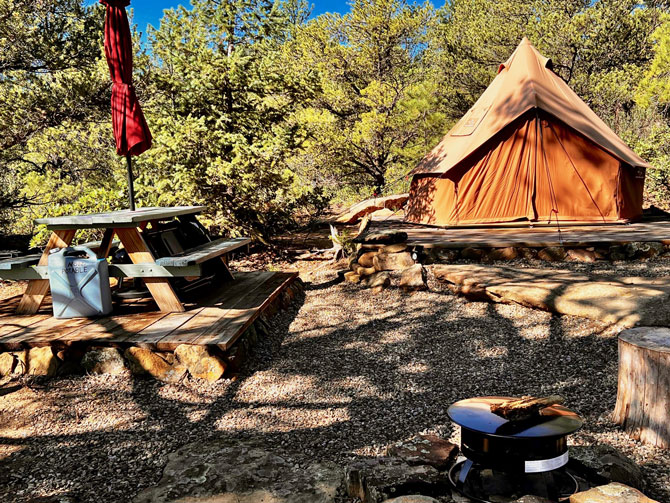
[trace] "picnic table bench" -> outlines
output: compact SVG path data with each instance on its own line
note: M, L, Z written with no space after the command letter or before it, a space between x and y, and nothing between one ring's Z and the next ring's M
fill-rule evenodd
M198 276L201 272L200 264L217 257L221 257L227 266L227 254L251 242L250 238L221 238L185 251L173 257L163 257L155 260L155 264L109 264L109 277L140 277L179 277ZM48 266L37 265L42 254L32 254L0 260L0 279L15 280L49 279ZM99 241L76 246L85 246L95 251ZM114 244L118 246L118 241Z
M3 274L4 271L13 271L26 268L30 266L38 263L41 256L41 254L33 254L29 255L15 257L0 260L0 279L13 279L15 278L5 277Z
M142 278L161 311L177 312L185 310L168 280L177 277L199 277L202 273L202 265L209 260L221 258L228 276L234 278L228 267L227 254L251 242L250 238L217 239L183 251L172 256L155 259L144 240L141 232L147 224L182 216L194 215L204 210L202 206L168 208L143 208L132 212L128 210L97 214L37 219L36 223L45 224L53 232L42 254L36 254L0 260L0 279L26 279L30 281L17 310L18 314L34 314L39 308L49 288L48 273L48 257L52 249L70 246L76 230L86 228L105 228L103 240L84 244L95 251L99 258L107 257L113 247L120 242L113 240L114 234L118 236L133 264L110 264L109 275L113 277L129 277Z
M170 257L163 257L156 260L156 264L166 267L187 267L197 265L216 257L223 256L234 250L250 243L251 239L244 237L227 239L223 238L212 241L187 250L183 252Z

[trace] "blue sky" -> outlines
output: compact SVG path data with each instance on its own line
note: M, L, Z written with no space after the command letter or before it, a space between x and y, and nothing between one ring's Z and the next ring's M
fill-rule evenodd
M189 0L178 0L174 1L168 0L133 0L130 6L134 12L133 22L138 25L138 30L145 34L147 24L151 24L157 28L164 9L175 7L181 4L187 6L191 5ZM338 12L343 13L349 11L349 6L347 2L343 0L339 1L335 0L314 0L310 3L314 4L313 15L316 16L326 12Z

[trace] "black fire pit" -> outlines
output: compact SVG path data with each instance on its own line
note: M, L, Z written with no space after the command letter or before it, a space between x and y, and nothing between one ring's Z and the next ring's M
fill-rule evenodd
M479 397L456 402L448 408L448 416L461 427L461 450L466 459L454 465L449 474L451 482L461 494L475 501L487 503L494 501L503 501L508 497L511 501L525 495L536 495L556 501L566 498L578 490L578 483L564 468L568 460L567 435L579 429L583 423L581 417L567 408L557 405L544 408L534 417L524 420L509 420L492 413L490 409L491 404L516 399L513 397Z

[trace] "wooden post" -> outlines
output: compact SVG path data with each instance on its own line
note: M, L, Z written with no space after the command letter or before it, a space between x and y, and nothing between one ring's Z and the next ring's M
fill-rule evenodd
M225 274L227 277L227 279L233 281L235 278L232 272L229 267L229 260L228 253L226 253L222 255L221 254L220 258L223 264L225 270Z
M39 309L49 289L49 280L45 279L38 279L36 280L30 280L17 308L17 314L35 314ZM76 232L73 228L68 230L59 230L53 231L40 259L38 265L47 267L50 251L55 248L63 248L69 246L73 239Z
M135 204L134 181L134 176L132 171L132 167L131 154L127 153L126 155L127 167L128 192L129 202L129 208L131 211L135 211Z
M617 401L612 420L620 425L635 438L646 444L650 444L662 448L670 448L670 329L659 327L642 327L622 331L619 337L619 365Z
M166 312L183 312L185 309L179 300L175 292L167 278L142 278L161 311ZM137 228L118 228L113 231L118 235L133 263L151 263L155 262L154 258Z
M101 239L101 244L96 254L98 258L107 258L113 243L114 229L109 228L105 229L102 240Z

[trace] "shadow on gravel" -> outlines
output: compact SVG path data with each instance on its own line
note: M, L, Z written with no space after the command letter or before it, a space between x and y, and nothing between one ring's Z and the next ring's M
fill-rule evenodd
M0 501L30 501L38 492L69 492L82 501L130 501L141 489L157 482L169 453L189 442L203 442L216 437L262 439L266 449L307 461L330 460L344 464L349 460L381 452L385 446L428 430L448 437L453 431L445 409L457 399L482 395L563 394L570 406L586 415L587 424L612 409L616 395L617 339L601 335L603 324L500 305L466 301L443 291L408 295L392 290L377 296L347 284L307 284L307 298L300 296L289 309L274 317L270 336L262 338L238 378L210 386L191 383L171 385L135 378L110 404L81 386L89 378L55 381L49 388L65 389L74 385L83 394L70 400L97 400L104 408L127 407L136 411L134 418L124 425L101 426L79 434L58 434L47 432L26 438L1 436L0 444L19 448L0 461ZM65 413L70 404L47 390L39 397ZM32 492L18 494L30 478L35 479ZM565 335L567 323L573 335ZM580 327L584 335L573 336Z
M335 277L334 279L321 283L317 284L310 282L305 283L305 291L314 291L325 290L343 282L341 278Z

